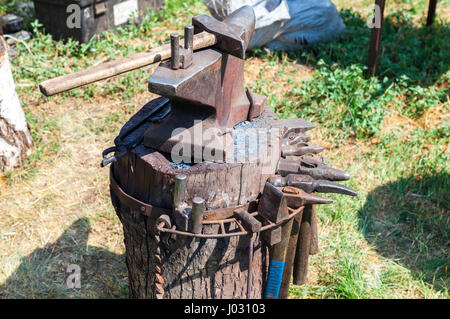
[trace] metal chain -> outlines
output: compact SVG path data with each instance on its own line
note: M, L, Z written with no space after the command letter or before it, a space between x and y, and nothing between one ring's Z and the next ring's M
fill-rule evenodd
M155 265L155 281L154 286L156 294L156 299L163 299L164 295L164 289L163 284L164 286L163 269L161 251L160 243L161 243L160 235L160 231L158 230L157 229L155 236L156 247L155 260L156 264ZM160 223L161 227L164 226L164 223Z

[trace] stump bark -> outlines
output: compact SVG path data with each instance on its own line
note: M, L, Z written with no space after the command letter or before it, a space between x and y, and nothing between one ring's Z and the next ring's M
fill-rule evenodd
M10 65L7 53L7 45L0 35L0 174L22 165L31 152L32 140L30 132L26 122L25 116L16 93Z
M190 298L197 299L246 298L249 261L249 235L213 239L199 238L163 233L159 236L154 224L160 213L145 215L139 210L130 208L111 187L112 203L123 226L129 282L130 298L158 298L156 282L163 281L164 298ZM140 144L111 166L110 174L125 193L140 201L172 212L174 181L175 176L181 173L187 176L185 202L190 206L194 197L202 197L205 201L206 210L204 219L223 219L232 216L221 213L220 208L245 206L251 212L257 209L257 198L264 186L267 176L260 172L264 163L198 163L188 169L174 170L164 154ZM267 275L269 258L267 245L260 239L260 233L255 233L254 239L251 298L262 298L265 280ZM221 234L220 225L203 224L203 234ZM234 223L229 223L225 232L231 232L239 227Z

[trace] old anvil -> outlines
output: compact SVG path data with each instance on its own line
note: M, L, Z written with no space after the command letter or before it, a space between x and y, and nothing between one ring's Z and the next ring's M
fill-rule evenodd
M230 134L230 129L237 124L260 115L267 103L266 98L244 89L244 65L245 51L254 30L255 20L253 9L249 7L243 7L229 16L222 22L206 15L196 16L192 20L196 33L206 31L217 35L217 44L213 47L194 52L189 50L192 37L190 33L192 29L185 29L185 37L184 46L179 46L177 36L171 35L172 53L171 61L162 62L149 81L149 91L168 97L171 101L173 111L160 123L152 126L146 133L144 139L145 145L171 154L174 146L182 140L181 135L188 133L192 140L187 142L182 141L192 146L192 151L201 144L203 152L209 145L209 153L222 152L226 159L226 153L232 145L232 140L225 141L224 135ZM209 129L215 129L217 133L198 136L195 132L204 132Z

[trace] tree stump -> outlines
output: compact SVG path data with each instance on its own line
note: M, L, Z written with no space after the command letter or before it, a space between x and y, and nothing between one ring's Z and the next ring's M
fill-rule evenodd
M198 163L187 169L177 170L173 169L168 158L164 154L140 144L135 148L128 151L126 156L111 165L110 176L126 195L121 195L111 186L111 198L117 214L123 225L129 281L130 298L158 298L161 294L156 283L162 283L164 298L176 299L181 298L201 299L246 298L249 261L249 249L250 235L221 238L197 238L165 233L159 234L155 228L156 220L161 213L145 215L137 207L131 208L125 197L130 196L142 202L170 212L173 208L173 199L174 179L177 174L187 175L185 202L191 205L193 197L203 197L206 208L204 219L222 219L231 217L218 209L243 206L250 212L257 210L257 199L268 177L260 172L264 163ZM251 298L262 298L265 280L267 275L269 258L267 245L260 239L260 233L254 233ZM203 234L220 234L222 230L218 224L203 224ZM239 225L228 223L226 233L235 230ZM272 111L266 110L265 117L276 117Z
M32 140L26 121L25 116L16 93L10 65L7 53L7 45L0 35L0 174L22 165L31 152Z

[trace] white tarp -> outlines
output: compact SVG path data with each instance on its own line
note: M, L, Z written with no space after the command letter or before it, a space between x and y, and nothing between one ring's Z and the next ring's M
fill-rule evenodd
M325 42L336 39L343 31L345 26L334 4L329 0L204 0L204 1L212 15L221 20L229 14L246 4L252 6L255 12L256 20L255 32L250 43L249 48L266 46L270 49L295 48L304 45L309 45L321 42Z

